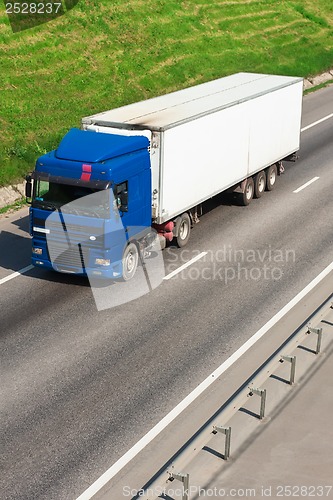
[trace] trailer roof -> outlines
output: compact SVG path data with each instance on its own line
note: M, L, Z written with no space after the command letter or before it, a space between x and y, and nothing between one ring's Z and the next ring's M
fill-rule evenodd
M302 81L302 78L284 76L248 73L238 73L233 75L222 78L168 94L93 115L82 119L84 125L93 124L103 126L132 129L145 129L161 131L205 115L240 103Z

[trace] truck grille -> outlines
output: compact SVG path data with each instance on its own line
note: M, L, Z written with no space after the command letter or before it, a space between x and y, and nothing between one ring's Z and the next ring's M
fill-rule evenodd
M97 227L86 225L67 223L66 224L56 221L47 221L45 225L45 220L34 218L32 226L37 227L45 228L45 226L50 230L50 234L48 234L47 239L60 243L68 242L74 246L84 242L84 245L93 248L104 248L104 225ZM34 234L40 238L45 239L47 234L36 231ZM94 237L91 240L90 237Z
M64 241L68 236L71 244L75 245L84 242L85 246L88 246L94 248L103 248L104 244L104 227L97 227L66 223L66 224L54 221L50 221L46 224L50 231L50 235L52 239L60 240ZM91 236L96 239L90 239Z
M89 250L87 247L80 245L66 246L52 241L48 243L51 244L51 249L49 246L49 254L52 261L52 257L56 255L56 258L53 260L53 264L57 267L63 267L68 268L75 267L77 272L83 272L89 263Z

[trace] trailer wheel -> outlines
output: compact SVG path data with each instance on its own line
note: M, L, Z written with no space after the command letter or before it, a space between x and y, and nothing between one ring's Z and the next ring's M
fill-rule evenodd
M246 179L246 181L245 188L243 193L240 193L240 199L241 205L245 206L249 205L254 195L254 182L252 177L250 177Z
M184 213L178 218L177 225L176 240L178 247L182 248L186 245L190 237L191 227L191 221L189 216L188 213Z
M266 187L266 175L264 171L260 171L262 172L257 173L255 177L254 178L254 194L255 198L260 198L264 192Z
M272 165L266 169L266 190L269 191L273 190L275 186L277 178L277 168L275 164L273 165Z
M137 247L135 243L131 243L125 248L122 260L122 277L123 281L128 281L132 279L136 272L138 265L139 256L139 252Z

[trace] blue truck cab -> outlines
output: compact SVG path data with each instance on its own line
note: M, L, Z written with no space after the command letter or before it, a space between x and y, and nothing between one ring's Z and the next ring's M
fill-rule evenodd
M34 172L27 180L27 196L31 197L30 222L32 241L32 265L61 272L85 275L91 274L102 277L130 279L135 272L139 257L140 248L132 242L143 241L151 236L152 206L151 174L149 150L149 141L147 137L138 135L126 136L75 129L69 131L62 140L58 148L38 158Z

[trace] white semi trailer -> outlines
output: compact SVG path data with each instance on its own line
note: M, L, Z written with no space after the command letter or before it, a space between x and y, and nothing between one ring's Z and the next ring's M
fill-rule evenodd
M303 78L261 74L239 73L203 84L87 117L82 120L83 129L119 135L144 135L149 139L152 182L152 221L163 234L163 226L170 221L176 221L173 233L181 247L188 240L191 225L197 217L196 209L204 201L223 191L232 190L240 194L241 203L247 205L253 197L260 197L265 190L273 190L282 160L295 158L295 153L299 151L303 84ZM183 229L179 238L179 229Z

